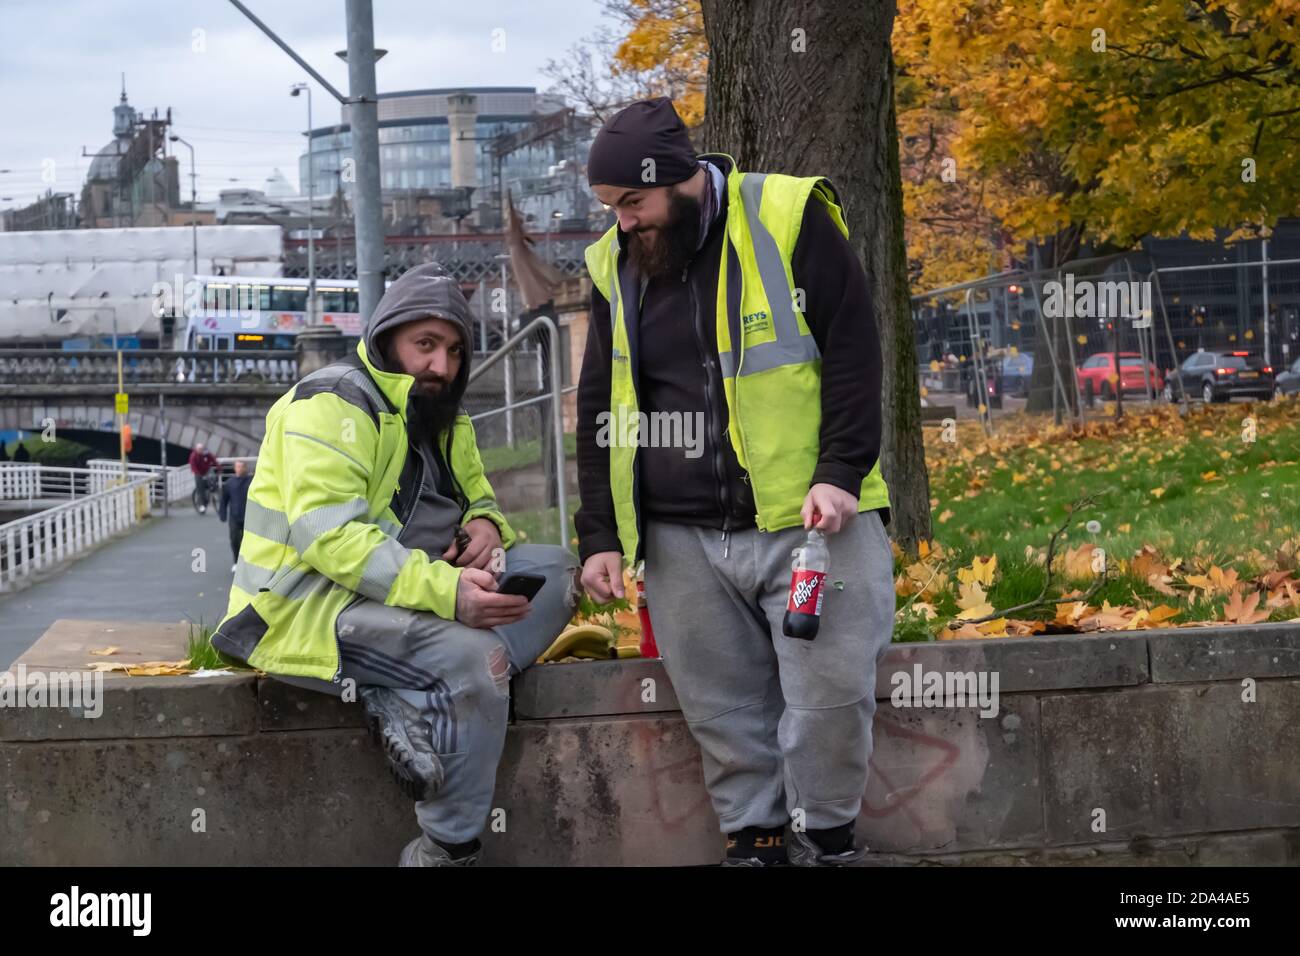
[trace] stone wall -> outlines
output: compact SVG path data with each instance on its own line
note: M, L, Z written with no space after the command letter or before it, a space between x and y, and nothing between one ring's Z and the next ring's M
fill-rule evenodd
M1300 725L1300 625L1290 623L891 646L878 669L874 756L857 831L883 864L1300 864L1300 769L1295 728ZM362 724L360 707L248 674L217 677L107 678L102 716L91 721L62 710L0 709L0 865L261 864L389 864L417 830L410 804L398 794ZM699 756L658 660L536 666L514 681L514 717L498 776L495 818L506 826L485 833L485 863L559 865L685 865L713 863L723 845L701 777ZM181 656L182 626L59 621L14 667L61 669L83 664L92 645L119 644L123 660ZM890 697L919 672L997 675L996 714L981 716L980 706L900 708ZM207 829L195 832L199 810Z

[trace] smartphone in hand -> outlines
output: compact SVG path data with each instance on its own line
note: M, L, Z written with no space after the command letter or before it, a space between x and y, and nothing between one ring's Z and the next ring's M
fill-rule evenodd
M498 584L497 593L513 595L522 595L530 602L540 590L547 580L542 575L519 572L507 574Z

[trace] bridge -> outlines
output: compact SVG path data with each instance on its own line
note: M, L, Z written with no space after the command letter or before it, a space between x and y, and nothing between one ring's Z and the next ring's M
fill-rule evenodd
M239 353L204 351L132 350L123 352L123 385L130 399L127 420L132 432L132 461L163 464L162 445L166 443L166 463L184 463L194 443L201 442L217 457L255 457L265 430L265 415L273 403L300 377L300 354L291 350ZM45 349L0 349L0 431L20 429L68 439L88 447L104 457L118 456L118 429L114 401L118 380L116 353L109 351L60 351ZM485 376L476 376L464 404L474 414L501 407L505 393L505 363L511 365L511 392L516 399L542 395L541 351L535 341ZM474 354L472 365L485 362L490 353Z

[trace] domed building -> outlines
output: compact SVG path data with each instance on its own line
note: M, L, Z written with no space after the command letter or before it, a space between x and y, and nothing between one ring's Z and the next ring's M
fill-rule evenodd
M124 82L119 102L113 109L113 139L93 155L81 196L79 216L83 228L171 225L180 206L178 165L175 157L167 155L167 136L171 121L169 108L165 117L159 118L156 108L151 118L144 118L128 104Z

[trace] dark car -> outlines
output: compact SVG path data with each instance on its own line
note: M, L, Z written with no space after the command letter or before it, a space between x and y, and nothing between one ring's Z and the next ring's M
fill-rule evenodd
M1289 395L1300 393L1300 358L1297 358L1291 365L1289 369L1277 374L1274 387L1274 396L1278 398Z
M1265 364L1260 356L1244 351L1202 351L1189 356L1178 369L1171 371L1166 378L1163 396L1170 401L1178 400L1185 390L1189 398L1199 398L1208 403L1223 401L1240 396L1266 399L1272 396L1274 388L1274 375L1272 366Z

